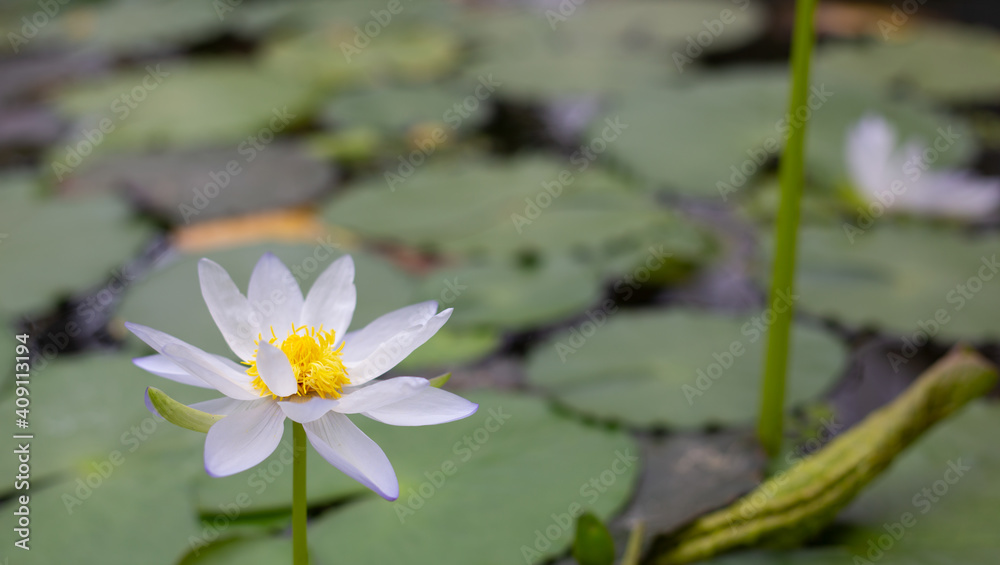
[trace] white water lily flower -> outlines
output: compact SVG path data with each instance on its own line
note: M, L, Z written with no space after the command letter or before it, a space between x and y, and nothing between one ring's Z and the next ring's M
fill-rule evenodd
M416 426L446 423L472 415L479 405L433 386L423 377L400 377L375 381L436 333L451 316L452 308L436 313L437 303L431 300L385 314L359 330L346 333L356 306L355 269L351 256L339 258L320 275L305 298L289 269L275 256L267 253L257 262L244 297L223 267L205 258L198 263L202 294L212 316L232 351L243 361L243 365L209 353L162 332L130 322L125 326L159 354L135 359L135 365L154 374L186 384L219 390L225 397L195 404L190 407L224 417L207 431L204 456L206 472L215 477L227 476L250 468L266 459L281 442L286 417L302 424L312 445L326 461L390 501L398 497L399 489L394 470L381 448L352 423L346 414L358 414L394 426Z
M845 151L849 173L854 185L866 201L873 204L878 201L888 209L931 216L965 219L980 218L993 212L1000 204L1000 179L976 177L966 171L946 170L929 170L929 158L925 156L925 150L935 161L940 152L914 140L897 149L896 131L883 117L867 116L858 122L848 133Z

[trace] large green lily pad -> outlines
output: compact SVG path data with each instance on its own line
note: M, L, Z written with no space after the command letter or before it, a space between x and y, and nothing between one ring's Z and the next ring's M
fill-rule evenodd
M912 345L921 346L929 333L941 339L978 339L1000 335L995 313L1000 306L1000 278L996 277L998 238L991 236L972 237L950 230L919 225L899 225L884 219L874 219L875 226L863 231L856 220L836 228L805 227L800 234L797 285L801 309L856 325L873 325L905 337Z
M889 41L873 41L856 44L832 45L817 51L815 65L820 74L846 77L866 83L889 92L907 88L949 103L991 103L1000 92L1000 35L984 27L934 24L899 28L884 27L884 35ZM889 20L883 20L883 25L891 24Z
M197 264L202 255L183 255L137 284L127 293L118 315L124 320L150 326L193 344L206 351L223 355L231 353L210 315L201 295ZM327 243L317 242L315 246L279 244L249 246L203 254L224 267L244 294L253 268L263 253L272 252L284 261L298 280L304 295L325 267L344 254ZM357 268L358 307L352 322L352 329L358 328L385 313L412 303L414 287L409 277L385 261L369 254L352 253Z
M585 426L553 414L541 400L514 395L482 392L468 397L481 405L477 414L455 423L429 427L401 429L358 420L367 433L383 447L400 479L401 497L391 504L372 494L330 510L310 524L310 544L316 561L431 564L502 563L539 563L564 551L571 542L575 521L569 515L589 509L605 520L625 503L638 474L636 445L624 434ZM202 565L228 563L265 563L271 547L288 547L280 537L264 546L261 542L235 543L188 562ZM470 516L475 517L475 536L469 533Z
M803 120L786 117L787 83L784 72L766 68L706 76L690 83L657 89L640 89L620 97L610 114L629 126L608 148L608 155L661 187L684 193L727 198L745 188L782 149L787 134ZM895 126L902 139L920 138L929 143L939 136L938 128L950 129L948 149L941 153L934 166L964 164L975 152L972 134L961 120L941 114L920 101L899 101L849 81L834 81L820 75L814 79L809 111L803 108L801 116L809 118L806 167L812 181L824 186L835 186L846 178L844 146L847 130L863 116L873 113L883 115ZM605 126L602 116L590 133L597 136Z
M0 312L7 314L31 312L54 306L57 299L95 287L110 279L154 234L152 227L133 219L128 208L119 200L110 195L64 198L41 197L32 178L23 176L4 176L0 180L4 203L0 211L1 236L0 241Z
M541 158L524 158L506 163L490 161L430 164L406 177L372 180L329 202L324 212L325 219L356 231L373 240L407 244L427 251L471 257L487 256L509 264L527 258L538 263L583 264L600 276L629 273L648 259L667 268L662 273L683 274L685 267L702 262L712 248L705 233L674 213L659 206L650 196L639 192L624 181L598 169ZM455 211L443 219L441 210Z
M529 99L546 99L555 97L626 91L635 87L656 84L690 68L704 53L728 48L747 41L762 29L762 13L756 6L744 3L743 10L735 3L721 1L699 2L690 1L674 2L621 1L586 4L555 3L542 10L503 10L486 15L474 12L468 15L470 36L480 44L478 61L465 72L469 76L493 75L500 84L501 92ZM720 21L725 10L728 23Z
M1000 491L994 478L1000 470L1000 453L990 432L1000 425L1000 408L995 403L981 402L967 407L964 412L941 424L895 461L888 471L863 492L856 501L841 514L838 526L824 541L830 545L784 552L740 552L707 561L713 565L833 565L837 563L907 565L992 565L1000 548L992 518L1000 501Z
M105 467L110 462L114 468L135 466L152 453L189 448L198 444L196 436L151 415L143 402L146 386L154 385L172 394L183 393L186 401L193 402L213 397L204 391L151 376L133 365L131 355L91 355L82 357L65 354L46 364L35 362L29 378L30 401L26 433L34 434L31 452L31 471L35 481L59 479L75 474L88 475ZM15 397L8 393L0 405L14 419ZM5 434L0 443L8 454L18 441ZM116 452L121 456L121 463L114 464ZM9 491L11 485L5 485L3 492Z
M217 59L191 63L160 63L112 76L105 80L69 88L59 93L55 102L62 111L86 126L79 131L92 131L106 119L103 138L92 146L101 151L111 149L135 151L155 148L226 144L247 152L263 150L278 135L297 124L308 120L318 100L308 83L275 73L259 65L238 60ZM78 147L88 140L82 133L70 141L71 146ZM55 152L59 161L71 163L64 148Z
M93 192L124 191L145 209L176 224L186 224L218 217L268 210L308 203L327 190L332 182L332 169L302 144L277 141L258 150L249 145L243 148L229 147L111 156L83 168L63 185L64 190L72 192Z
M597 311L592 317L540 344L530 355L527 368L529 381L551 393L558 401L586 414L639 426L662 425L692 427L713 424L745 424L757 414L763 348L762 329L767 327L765 313L735 317L696 311L644 312L619 312ZM844 347L827 334L805 326L795 326L788 380L788 405L792 405L816 398L834 382L845 360Z
M479 327L521 330L547 323L555 322L580 313L599 299L603 288L602 280L590 269L561 257L534 265L519 265L514 262L492 261L439 269L429 273L419 287L418 296L425 299L450 300L449 305L456 309L450 322L462 328Z

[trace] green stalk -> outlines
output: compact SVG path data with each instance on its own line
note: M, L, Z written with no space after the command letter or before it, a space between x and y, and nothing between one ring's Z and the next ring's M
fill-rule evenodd
M800 215L800 203L804 177L804 147L807 121L792 129L780 160L779 176L781 199L776 225L775 252L768 307L772 308L780 299L780 293L793 294L797 237ZM794 305L790 304L782 311L775 310L775 321L768 334L758 433L761 442L769 455L776 456L782 446L784 402L790 331L794 313ZM818 0L797 0L795 24L792 43L791 66L792 75L788 115L793 117L799 108L806 107L809 88L810 61L815 39L813 20Z
M306 466L306 435L302 424L293 421L293 497L292 518L293 540L293 565L308 565L307 526Z

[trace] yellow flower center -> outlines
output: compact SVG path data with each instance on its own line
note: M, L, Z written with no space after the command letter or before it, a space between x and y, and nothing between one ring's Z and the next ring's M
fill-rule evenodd
M346 369L341 359L342 343L335 349L336 337L334 331L324 331L322 327L318 328L297 327L293 324L291 333L277 347L285 353L292 367L298 386L296 395L303 396L314 394L324 398L340 398L342 394L342 387L350 383ZM259 375L256 359L258 351L255 350L254 359L243 363L249 366L246 373L254 378L252 385L264 396L269 395L275 398L279 397L271 392ZM278 340L272 327L269 343L275 345ZM260 335L257 342L258 346L264 335Z

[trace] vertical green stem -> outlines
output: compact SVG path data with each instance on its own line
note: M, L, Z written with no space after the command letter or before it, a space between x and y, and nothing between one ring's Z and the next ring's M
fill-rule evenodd
M780 161L779 174L781 199L776 225L774 261L768 307L772 308L780 299L781 293L792 296L794 281L797 235L800 215L800 203L804 177L804 146L807 122L803 121L800 126L792 129L788 138ZM775 321L768 334L758 434L766 451L773 457L780 450L782 441L785 386L791 325L794 313L793 305L789 304L787 308L775 309ZM792 41L791 68L792 75L789 102L789 116L795 116L798 109L806 107L809 89L810 60L815 41L814 14L818 0L797 0L794 32Z
M293 422L293 495L292 518L293 540L293 565L308 565L307 526L306 466L306 433L301 423Z

